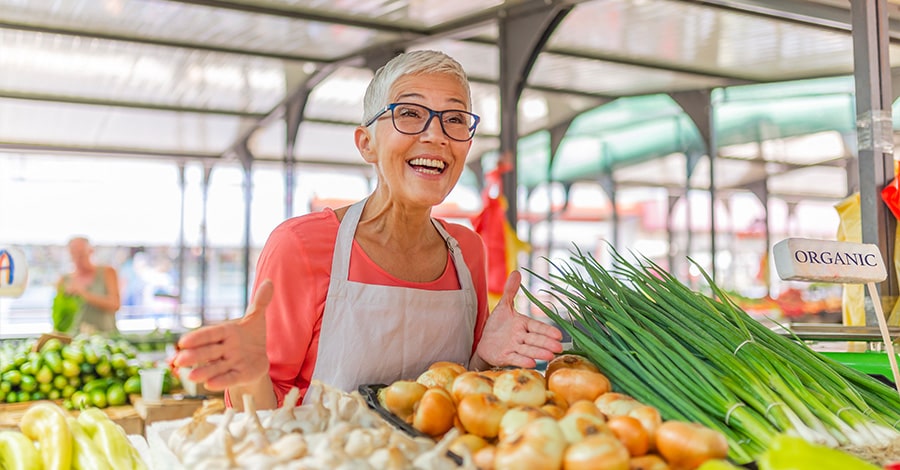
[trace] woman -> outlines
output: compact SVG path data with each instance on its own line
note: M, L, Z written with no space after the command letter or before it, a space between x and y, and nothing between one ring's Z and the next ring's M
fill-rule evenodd
M456 61L440 52L418 51L400 55L377 71L365 94L363 125L355 130L355 143L362 157L376 168L378 186L368 198L353 205L289 219L273 231L259 258L254 302L243 319L190 332L181 338L175 366L195 368L189 377L213 390L226 388L228 397L251 393L260 409L277 407L293 385L305 392L312 378L349 391L364 383L384 383L417 376L435 361L454 361L475 369L509 365L533 368L536 359L548 360L562 350L560 331L516 312L512 302L522 277L517 273L511 274L499 306L488 316L484 246L479 236L463 226L431 219L431 210L448 196L463 171L478 119L471 111L471 93L465 73Z
M83 237L74 237L67 243L71 259L75 268L73 272L62 276L57 285L58 289L69 295L77 296L82 300L80 309L75 315L75 319L69 331L76 333L92 334L96 333L113 334L118 332L116 325L115 315L120 307L120 297L117 271L112 266L96 265L92 262L93 248L87 239Z

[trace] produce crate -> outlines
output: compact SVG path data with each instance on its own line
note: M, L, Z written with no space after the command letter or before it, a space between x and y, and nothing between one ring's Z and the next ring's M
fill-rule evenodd
M127 435L143 435L144 429L144 424L142 419L132 405L108 407L102 410L109 416L112 421L121 426ZM34 401L30 402L5 404L0 405L0 430L9 429L18 429L18 424L24 414L29 407L38 402ZM74 417L78 416L79 411L68 411ZM59 406L63 401L58 400L54 402Z
M135 410L142 420L145 427L160 421L168 421L181 419L191 417L196 410L202 407L206 397L189 397L163 396L160 403L149 404L144 402L140 395L136 395L132 397L132 402Z

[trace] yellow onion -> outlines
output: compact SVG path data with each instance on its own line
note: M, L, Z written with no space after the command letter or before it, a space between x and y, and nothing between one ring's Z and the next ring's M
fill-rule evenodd
M649 454L632 458L629 463L629 470L670 470L670 468L663 458L655 454Z
M557 405L549 404L544 405L539 408L543 411L549 416L557 420L561 419L566 415L566 410Z
M649 450L650 444L650 440L648 432L636 418L629 416L613 416L607 421L607 425L612 432L625 446L628 450L630 456L635 457L646 454Z
M594 403L594 402L587 400L579 400L574 403L566 410L566 414L574 414L581 413L590 414L605 419L606 417Z
M561 468L566 441L556 421L548 417L541 417L524 426L520 432L507 441L500 441L497 446L493 467L497 470L525 470L529 469L538 470L556 470Z
M458 375L467 372L467 369L462 365L458 363L447 361L438 361L431 364L428 369L430 370L439 368L448 367L458 372L457 376Z
M548 417L546 413L539 408L528 406L518 406L520 407L511 408L506 412L501 420L498 436L500 441L506 440L512 436L527 424L539 418Z
M568 408L568 403L562 398L558 396L553 392L549 390L546 391L545 405L555 405L565 410Z
M605 419L601 417L585 413L570 413L565 416L559 421L559 425L566 439L570 444L579 442L588 436L599 434L613 435L606 424Z
M454 439L449 446L449 450L457 455L462 456L467 453L471 456L473 456L481 449L489 445L489 443L482 437L472 434L463 434Z
M721 433L697 423L676 421L666 421L658 429L656 435L656 443L659 453L674 469L683 470L695 469L707 460L716 459L726 459L728 450L728 445L725 436Z
M632 417L638 420L647 432L651 450L655 449L656 436L659 428L663 422L659 411L654 407L647 405L641 405L629 411L628 416Z
M607 416L620 416L627 415L633 409L644 405L634 398L624 394L613 392L609 392L601 395L594 400L595 405Z
M473 462L479 470L493 470L496 451L496 447L493 445L487 445L474 453L472 457Z
M506 371L506 369L495 368L481 371L478 373L495 381L497 377Z
M547 380L547 388L555 394L563 399L570 405L580 400L594 400L600 396L610 391L611 385L607 377L600 373L586 370L566 368L567 369L559 369Z
M453 382L460 373L457 368L450 366L443 366L430 369L419 375L416 381L428 388L438 387L446 389L449 393Z
M547 380L559 369L570 368L600 372L599 368L586 358L582 356L574 354L563 354L556 357L548 363L544 375Z
M465 395L471 394L488 393L493 393L493 380L477 372L469 371L461 374L454 379L450 390L453 397L458 404Z
M489 439L493 439L498 435L501 421L509 408L495 396L489 393L468 394L458 403L457 414L465 432Z
M378 399L382 406L401 419L406 420L412 415L415 404L419 401L427 389L427 387L414 381L402 380L397 381L378 391Z
M421 399L416 405L413 417L413 427L418 430L432 437L441 435L445 433L453 427L456 414L456 407L448 391L442 388L429 388L423 395Z
M565 451L563 465L566 470L629 470L629 454L624 445L611 435L598 434L589 436L578 442L570 445Z
M538 407L543 405L546 400L546 383L543 377L536 371L525 369L510 369L499 375L494 381L493 393L500 399L511 406L521 405Z

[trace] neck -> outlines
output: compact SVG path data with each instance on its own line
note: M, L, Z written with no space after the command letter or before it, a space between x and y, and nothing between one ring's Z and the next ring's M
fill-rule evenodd
M415 247L434 240L437 233L431 221L431 206L420 206L410 207L385 198L378 197L377 193L370 197L362 213L358 229L364 229L366 234L383 244L390 244L401 249Z

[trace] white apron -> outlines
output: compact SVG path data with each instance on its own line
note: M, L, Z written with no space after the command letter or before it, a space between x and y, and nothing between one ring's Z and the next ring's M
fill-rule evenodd
M473 342L477 311L474 285L458 244L436 220L432 222L446 242L459 279L461 290L441 291L365 284L349 281L349 262L354 236L366 199L350 206L341 222L335 244L331 277L325 304L318 346L318 353L312 378L349 392L364 384L388 384L401 379L414 379L436 361L453 361L468 367Z

